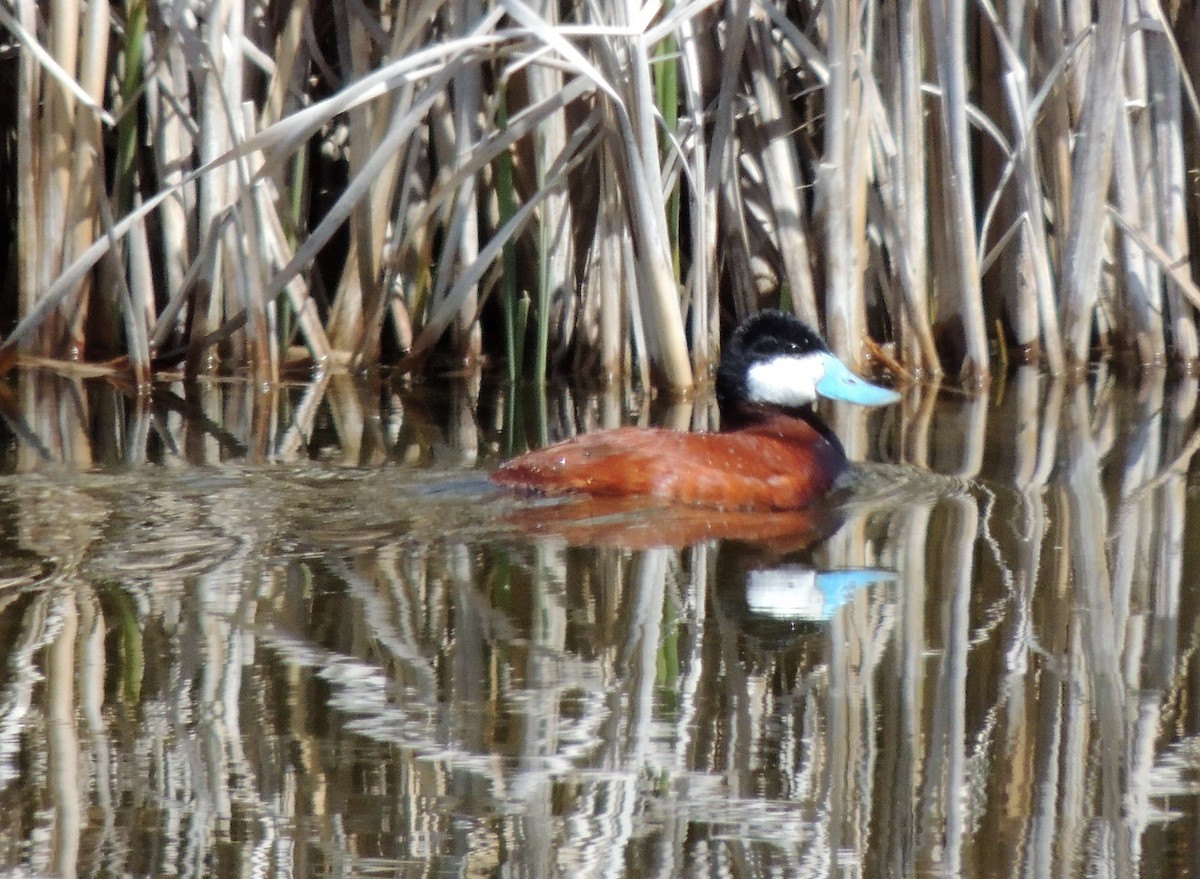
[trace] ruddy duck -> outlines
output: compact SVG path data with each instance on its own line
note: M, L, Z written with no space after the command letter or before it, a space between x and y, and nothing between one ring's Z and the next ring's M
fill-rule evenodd
M710 433L686 433L665 429L629 427L584 434L509 460L490 477L501 485L542 494L580 493L597 497L647 497L675 503L731 510L796 510L825 495L848 465L841 442L811 408L818 395L874 407L896 402L901 395L856 376L834 356L817 333L796 318L777 311L763 311L749 318L735 330L722 356L715 385L722 430Z

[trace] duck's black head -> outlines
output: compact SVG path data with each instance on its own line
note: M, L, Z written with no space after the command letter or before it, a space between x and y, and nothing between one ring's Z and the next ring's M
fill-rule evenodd
M769 309L751 316L734 331L723 352L717 374L716 391L723 426L728 427L752 418L752 413L766 409L797 411L809 408L819 395L866 405L881 405L897 401L901 397L895 392L872 384L855 375L832 354L821 337L810 327L793 316Z

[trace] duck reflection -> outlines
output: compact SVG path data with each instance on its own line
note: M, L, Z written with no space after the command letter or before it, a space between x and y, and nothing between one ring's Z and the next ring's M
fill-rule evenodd
M822 633L840 609L868 587L897 580L898 574L893 570L871 567L826 570L819 568L809 553L781 556L759 545L730 540L718 548L716 564L717 578L716 596L721 613L763 649L782 649L808 634Z
M618 547L632 550L692 546L708 540L736 540L768 546L776 553L805 549L832 534L842 525L843 517L836 507L821 505L793 511L773 512L716 509L666 504L643 498L584 498L525 501L500 511L505 524L528 537L561 539L571 546Z

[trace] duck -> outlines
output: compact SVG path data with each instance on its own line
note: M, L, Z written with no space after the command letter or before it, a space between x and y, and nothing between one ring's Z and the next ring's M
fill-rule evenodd
M690 432L630 426L582 434L509 460L491 473L491 481L507 489L534 495L578 494L595 498L640 498L671 505L758 512L801 510L826 495L849 466L839 437L818 417L813 404L821 397L867 406L884 406L901 400L900 394L856 375L832 353L820 335L797 317L777 310L764 310L751 315L735 329L722 352L714 385L721 429L714 432Z

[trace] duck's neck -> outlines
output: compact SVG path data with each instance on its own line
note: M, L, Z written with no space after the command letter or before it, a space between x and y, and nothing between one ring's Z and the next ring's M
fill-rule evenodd
M774 405L736 401L718 400L718 408L720 416L720 428L722 432L738 430L776 420L781 417L806 421L819 421L811 406L792 408L785 408Z
M778 406L740 402L719 406L722 432L741 430L767 425L773 422L781 421L802 422L811 428L825 440L839 450L842 448L840 441L830 427L826 425L809 405L795 408L783 408Z

